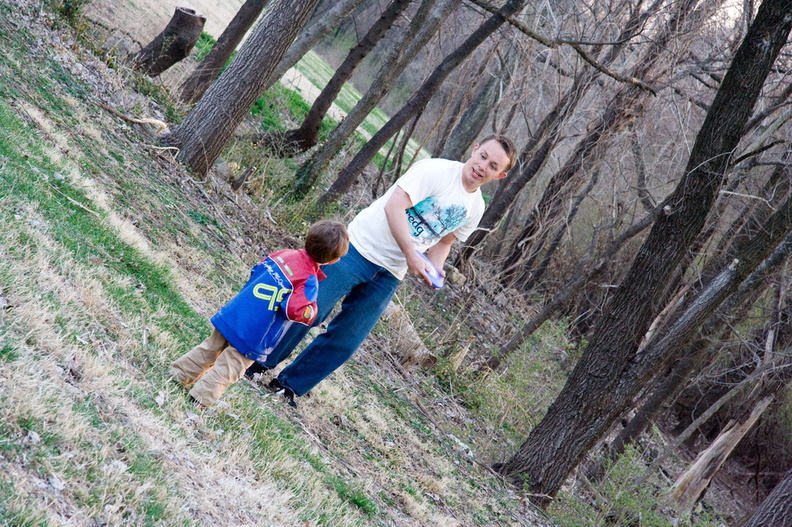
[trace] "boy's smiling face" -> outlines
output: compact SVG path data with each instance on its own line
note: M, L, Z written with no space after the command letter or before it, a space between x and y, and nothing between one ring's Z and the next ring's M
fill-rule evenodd
M473 192L488 182L506 177L506 168L509 164L510 160L508 155L498 141L494 140L489 140L481 144L474 145L471 157L464 165L462 171L462 178L465 189L469 192Z

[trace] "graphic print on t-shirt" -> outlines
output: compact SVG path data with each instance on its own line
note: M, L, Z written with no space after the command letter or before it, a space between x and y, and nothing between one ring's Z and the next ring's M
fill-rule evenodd
M407 219L411 227L411 236L418 239L439 238L454 230L465 223L467 216L467 211L465 207L456 203L444 208L434 197L430 196L412 207L406 210Z

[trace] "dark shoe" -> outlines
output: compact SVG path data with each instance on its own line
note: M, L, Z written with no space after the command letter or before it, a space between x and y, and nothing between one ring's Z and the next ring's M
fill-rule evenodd
M253 381L256 374L262 374L269 369L256 362L250 365L244 374L245 378L251 381Z
M201 411L206 410L207 407L201 403L191 395L188 394L188 401L195 406L195 408Z
M296 408L297 406L295 400L295 392L289 388L284 386L279 382L277 378L273 378L269 384L269 388L276 394L282 394L287 400L288 405Z

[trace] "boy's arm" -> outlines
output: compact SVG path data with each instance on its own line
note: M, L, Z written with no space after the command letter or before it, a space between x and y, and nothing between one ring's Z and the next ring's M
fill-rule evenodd
M292 321L307 325L312 324L318 313L317 305L318 289L318 278L314 275L310 275L306 280L296 283L283 308L287 318Z
M405 211L413 206L410 196L401 188L397 186L385 205L384 209L390 230L398 246L405 256L409 271L423 280L431 288L431 281L427 273L426 264L417 252L410 235L410 230Z
M452 247L453 243L457 238L453 232L446 235L435 245L429 248L426 253L429 259L441 275L441 276L445 277L445 272L443 271L443 267Z

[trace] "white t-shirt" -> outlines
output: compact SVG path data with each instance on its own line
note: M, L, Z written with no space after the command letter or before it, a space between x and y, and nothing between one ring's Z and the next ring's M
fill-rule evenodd
M414 206L406 211L408 222L411 227L412 240L419 251L423 253L451 231L459 241L465 241L477 227L485 208L484 200L479 189L471 193L464 189L462 179L463 163L444 159L427 159L418 162L396 181L388 191L356 216L348 226L350 241L366 259L387 269L399 279L403 279L408 269L405 257L391 233L386 217L384 207L397 185L408 194Z

